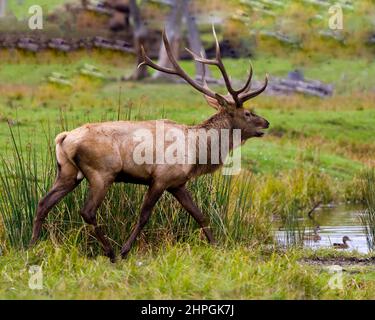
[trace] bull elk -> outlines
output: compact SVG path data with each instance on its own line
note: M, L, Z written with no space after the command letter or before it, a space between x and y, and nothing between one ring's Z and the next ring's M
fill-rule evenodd
M97 224L96 212L113 182L123 182L147 185L148 189L144 198L139 219L121 250L122 258L126 257L137 237L149 219L155 205L165 191L170 192L182 206L197 222L211 244L215 241L208 224L208 220L196 205L186 187L186 183L192 178L213 172L223 165L225 154L220 158L219 164L207 163L177 163L173 164L159 163L136 163L133 156L136 146L133 137L137 130L150 130L154 135L161 120L153 121L121 121L87 124L68 132L60 133L56 138L57 177L52 188L45 197L41 199L36 210L31 245L35 244L40 235L42 224L51 209L65 196L78 186L85 177L89 182L89 195L80 214L85 222L93 226L96 238L100 241L106 255L114 262L115 256L114 251L101 226ZM236 130L240 130L242 143L252 137L261 137L269 126L269 121L243 108L244 102L262 93L266 88L268 80L266 75L264 86L251 92L252 69L251 64L248 79L240 90L234 89L222 61L218 39L213 27L213 32L216 42L216 59L207 59L187 49L195 60L205 65L212 65L219 68L229 94L222 95L211 90L208 86L203 75L202 82L194 80L181 68L173 54L165 32L163 34L163 40L167 54L173 68L168 68L157 65L148 57L142 47L143 61L140 65L147 65L157 70L180 77L204 95L209 105L218 111L203 123L194 126L188 126L167 120L163 121L166 130L171 129L185 131L197 129L207 131L214 129L218 130L227 129L231 134ZM229 151L235 147L231 143Z

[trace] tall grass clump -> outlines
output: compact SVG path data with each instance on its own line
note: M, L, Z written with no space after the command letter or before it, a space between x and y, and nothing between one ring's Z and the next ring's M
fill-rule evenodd
M364 172L362 176L362 195L364 200L365 208L360 217L363 226L365 231L367 242L368 247L370 251L375 251L375 169L371 169Z
M7 242L11 247L26 248L31 237L33 220L38 201L52 186L55 176L55 158L53 148L46 148L42 155L30 146L24 148L11 130L12 151L8 158L1 158L0 179L0 212ZM219 243L226 244L240 243L249 244L255 241L272 238L268 217L257 212L253 200L255 185L253 174L245 173L238 176L224 176L219 172L215 175L205 176L191 182L188 186L194 196L196 203L210 219L210 224ZM80 186L51 211L45 223L42 238L58 243L68 243L78 247L87 253L95 254L99 253L99 245L92 235L90 226L84 223L79 213L87 194L88 185L84 180ZM115 246L119 247L125 242L138 218L146 187L128 184L117 184L112 186L98 212L98 222L103 225L107 235ZM153 214L138 243L142 246L158 245L164 241L172 242L189 240L199 237L197 224L167 192L155 207Z
M301 212L301 208L299 208L296 202L292 201L286 205L283 212L281 216L281 221L282 225L279 229L280 232L277 241L281 244L286 247L291 248L299 247L303 247L304 243L305 229L305 218Z
M36 155L28 148L25 156L16 143L16 139L12 130L10 131L13 147L13 151L11 155L11 159L7 161L3 156L0 160L1 169L0 167L0 208L2 221L5 232L9 242L12 246L21 247L25 245L30 238L33 219L40 190L49 188L51 172L46 164L50 159L49 155L44 159L40 159L40 163L37 162ZM40 170L40 168L45 168L45 170Z

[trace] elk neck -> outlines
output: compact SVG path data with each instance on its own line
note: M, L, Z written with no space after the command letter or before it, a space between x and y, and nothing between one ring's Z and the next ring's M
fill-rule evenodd
M213 148L211 139L209 138L206 145L207 159L207 164L201 164L199 160L199 148L198 141L196 149L197 147L197 161L195 167L193 171L195 176L211 173L215 171L220 168L225 160L227 155L233 148L233 126L232 122L231 117L227 112L220 111L209 118L202 123L188 128L195 130L206 130L208 137L210 131L218 130L219 138L220 148ZM212 150L215 149L217 150L221 148L222 139L221 138L221 132L222 128L228 130L229 136L229 146L227 154L222 154L220 150L219 161L220 162L216 164L213 160Z
M207 131L211 129L219 129L217 130L224 129L228 129L232 131L233 127L230 115L227 112L223 111L219 111L206 120L200 124L194 126L191 128L198 129L206 129Z

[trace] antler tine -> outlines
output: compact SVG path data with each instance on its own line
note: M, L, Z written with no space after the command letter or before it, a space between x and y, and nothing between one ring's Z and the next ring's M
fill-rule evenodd
M217 65L217 61L215 60L208 59L198 55L188 48L185 48L185 49L188 53L192 55L193 59L198 62L201 62L203 64L213 65Z
M250 86L253 74L253 67L251 61L250 63L250 69L249 73L248 78L244 86L240 89L236 91L239 94L243 92L246 92L249 88L250 90Z
M201 79L203 86L208 88L207 82L206 79L206 67L204 63L202 63L203 70L202 71L202 81ZM203 58L204 57L203 50L201 53L201 57Z
M219 63L220 62L222 61L221 57L221 53L220 46L217 36L214 24L212 24L212 30L215 41L216 49L216 59Z
M219 40L218 40L214 24L212 24L212 30L216 45L216 60L217 64L216 64L219 68L221 72L228 91L233 98L237 105L241 104L238 98L238 93L233 88L229 77L225 67L222 61Z
M268 84L268 76L266 73L265 81L262 87L252 92L244 93L240 94L239 97L240 101L243 103L248 100L255 97L261 93L265 90Z
M163 40L166 51L170 61L174 67L175 68L174 73L175 74L181 77L196 89L204 94L213 98L215 98L216 94L211 90L207 87L203 87L196 83L180 66L173 55L172 50L167 37L165 30L163 32Z
M217 65L216 61L214 60L207 59L202 56L199 56L188 48L185 48L186 51L191 54L195 61L200 62L203 64L213 65ZM234 90L233 88L233 93L236 93L237 95L247 90L251 82L253 74L253 69L251 61L250 64L250 69L249 73L248 78L244 86L240 89L238 90Z
M251 80L251 78L246 82L246 86L240 90L233 89L231 82L225 67L222 61L221 54L220 46L214 25L212 25L213 36L214 36L216 47L216 59L207 59L195 53L189 49L185 48L187 52L191 54L194 60L203 63L203 64L214 65L218 67L223 77L226 86L229 93L233 98L236 104L240 106L240 101L238 95L245 90L246 90Z
M191 85L197 90L204 94L213 98L215 98L215 93L207 87L203 87L196 83L178 64L172 53L171 47L167 38L165 30L163 32L163 40L168 57L170 61L174 67L174 69L163 67L158 65L151 60L147 55L143 46L141 47L141 51L142 57L144 61L139 64L138 68L143 65L147 65L154 69L162 72L179 76Z
M139 68L144 65L147 65L159 71L164 72L170 74L178 75L178 74L175 70L163 67L156 64L147 56L145 50L143 46L141 46L142 57L144 61L139 64L138 67Z

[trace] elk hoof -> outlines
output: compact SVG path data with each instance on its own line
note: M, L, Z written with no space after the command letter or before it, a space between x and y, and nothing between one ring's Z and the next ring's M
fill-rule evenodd
M218 242L214 239L210 241L209 244L214 247L218 247Z
M109 251L111 252L106 253L106 256L110 259L111 263L115 263L116 261L116 257L113 251Z
M29 243L28 248L33 248L35 245L37 241L37 239L33 238L32 238Z
M122 259L126 259L130 250L123 250L122 249L121 254Z

